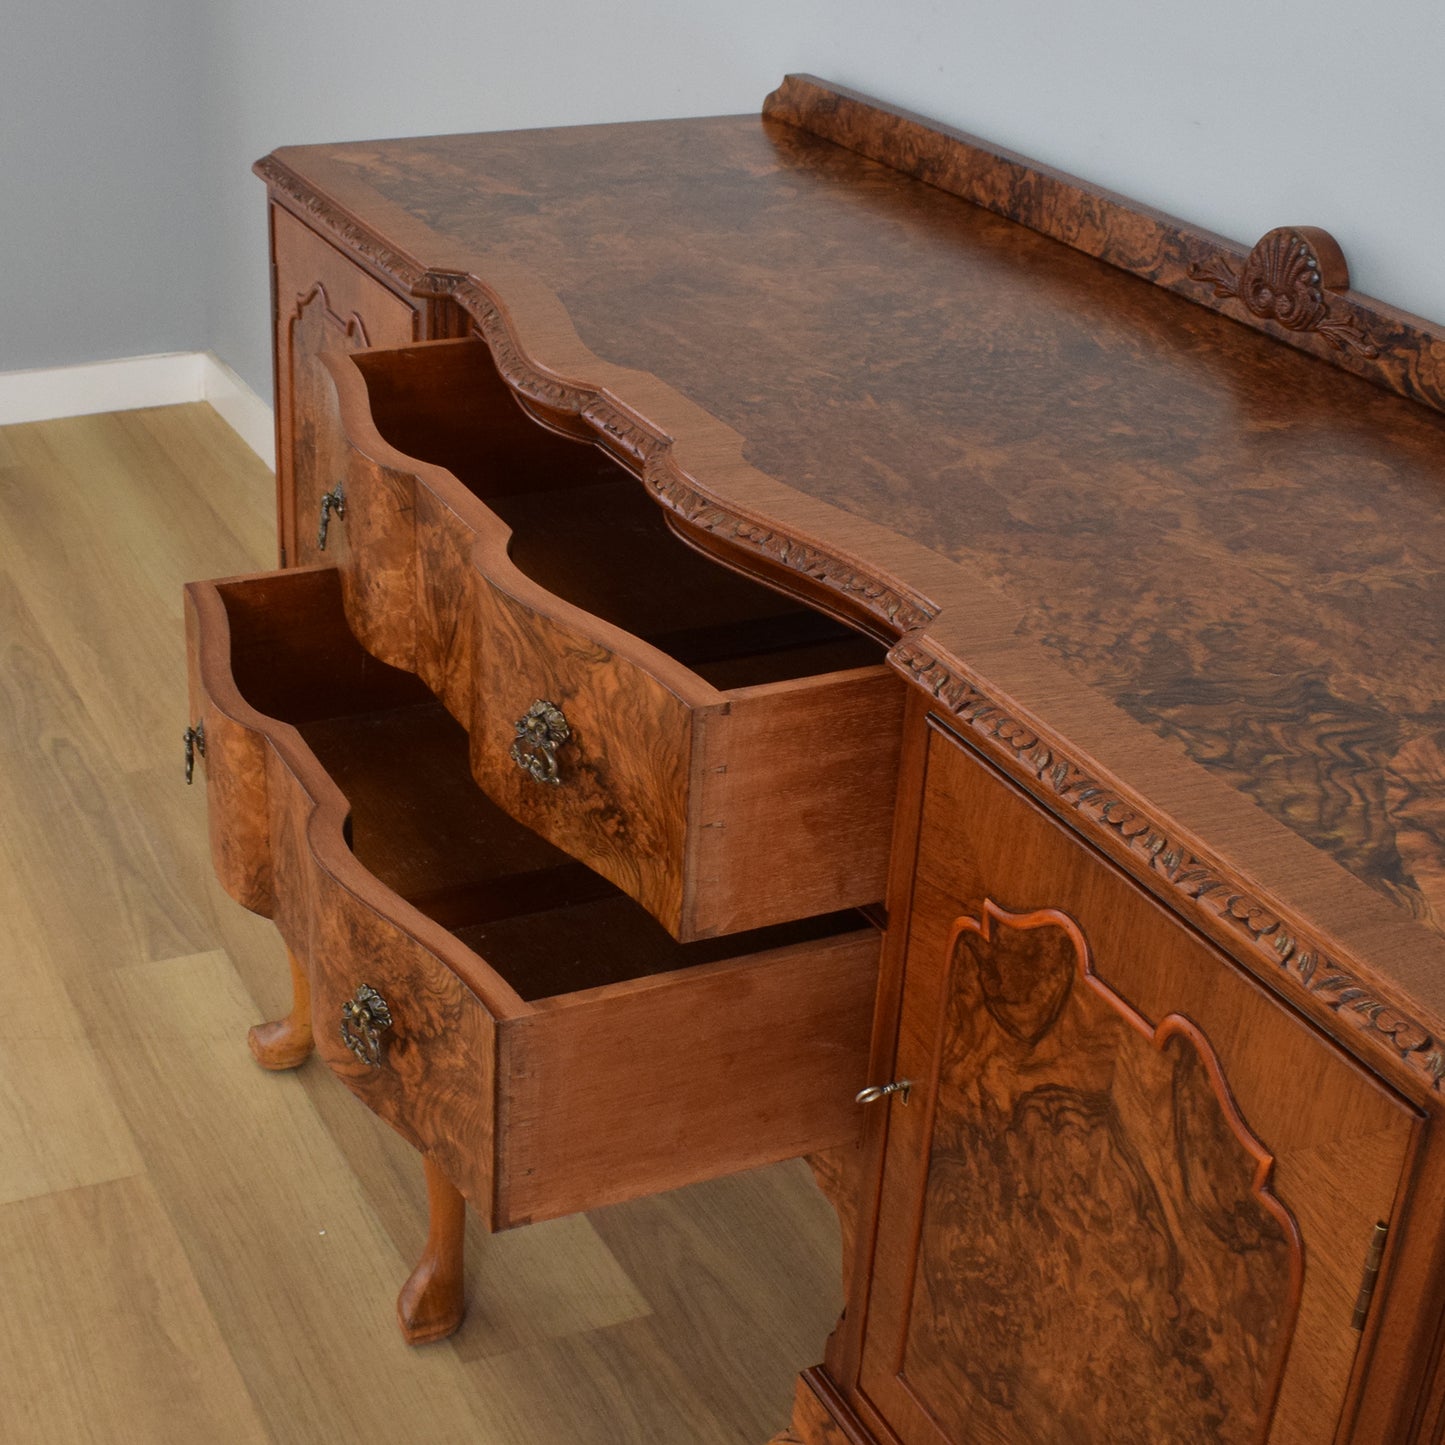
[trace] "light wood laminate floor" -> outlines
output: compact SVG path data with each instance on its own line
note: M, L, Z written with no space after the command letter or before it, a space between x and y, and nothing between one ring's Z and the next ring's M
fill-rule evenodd
M194 405L0 428L0 1297L0 1439L5 1445L228 1442L473 1442L477 1445L758 1445L786 1422L794 1372L817 1360L840 1305L837 1225L800 1163L493 1237L469 1230L469 1316L453 1340L415 1350L403 1345L393 1319L393 1299L425 1236L425 1199L419 1160L314 1060L292 1075L266 1075L249 1059L246 1027L287 1008L285 956L271 926L227 900L209 873L204 788L183 786L181 733L187 721L180 593L182 581L272 566L272 478L206 405Z

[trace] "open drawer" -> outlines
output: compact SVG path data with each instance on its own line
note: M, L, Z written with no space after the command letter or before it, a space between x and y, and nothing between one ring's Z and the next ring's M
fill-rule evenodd
M831 914L726 939L680 944L620 891L495 808L469 778L466 734L417 678L375 660L347 630L337 571L312 568L188 586L186 599L193 724L202 726L216 873L236 900L272 919L309 977L317 1051L363 1100L438 1163L494 1229L576 1211L851 1141L859 1128L853 1093L865 1077L879 938L857 913ZM374 1050L365 1023L344 1039L343 1012L364 987L384 1001L387 1025L373 1009Z
M687 525L657 504L634 475L597 444L580 418L517 398L500 376L485 343L475 338L326 358L338 390L336 424L349 440L340 509L327 503L328 552L342 573L346 610L357 636L375 655L421 676L470 732L472 773L494 802L639 900L678 940L694 940L872 902L883 894L902 717L903 683L883 665L879 644L702 554L679 535Z

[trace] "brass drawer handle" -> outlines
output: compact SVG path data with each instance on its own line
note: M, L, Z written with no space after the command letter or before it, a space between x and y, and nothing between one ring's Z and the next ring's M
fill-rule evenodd
M320 501L317 541L318 550L325 551L331 516L344 520L346 513L345 500L342 485L339 481L331 491L323 494Z
M516 720L514 727L516 735L510 750L511 758L538 783L560 785L561 779L556 754L558 748L570 739L570 727L560 707L549 701L537 699L523 717Z
M870 1104L894 1094L901 1095L900 1102L907 1104L912 1086L912 1081L904 1079L879 1086L868 1086L858 1092L855 1097L855 1102L859 1104Z
M202 722L186 728L183 735L185 781L187 785L191 785L193 780L196 756L206 757L205 730Z
M393 1020L387 1003L375 989L363 984L357 988L354 997L343 1004L340 1025L341 1038L353 1054L363 1063L370 1067L380 1067L382 1063L382 1034L392 1026Z

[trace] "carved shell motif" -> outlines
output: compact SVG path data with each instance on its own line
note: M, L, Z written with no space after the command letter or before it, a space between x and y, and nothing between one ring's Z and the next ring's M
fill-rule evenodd
M1378 349L1355 322L1334 314L1325 292L1349 289L1348 269L1338 244L1322 229L1285 227L1269 231L1254 247L1239 274L1224 259L1189 267L1191 280L1211 282L1216 298L1237 297L1253 315L1296 332L1318 332L1340 350L1351 348L1367 358L1377 357Z

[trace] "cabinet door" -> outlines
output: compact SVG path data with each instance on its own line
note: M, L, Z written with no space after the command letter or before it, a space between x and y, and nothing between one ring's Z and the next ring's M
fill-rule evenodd
M1351 1316L1376 1224L1390 1221L1418 1117L1412 1109L951 737L935 730L930 740L895 1077L915 1081L908 1099L891 1097L877 1242L863 1341L861 1394L907 1445L1150 1445L1212 1442L1317 1445L1333 1440L1361 1340Z
M298 565L325 559L317 545L320 499L342 479L346 448L335 426L331 378L318 358L329 349L351 351L372 346L400 346L415 340L419 312L278 205L271 206L274 278L277 444L278 534L282 565Z

